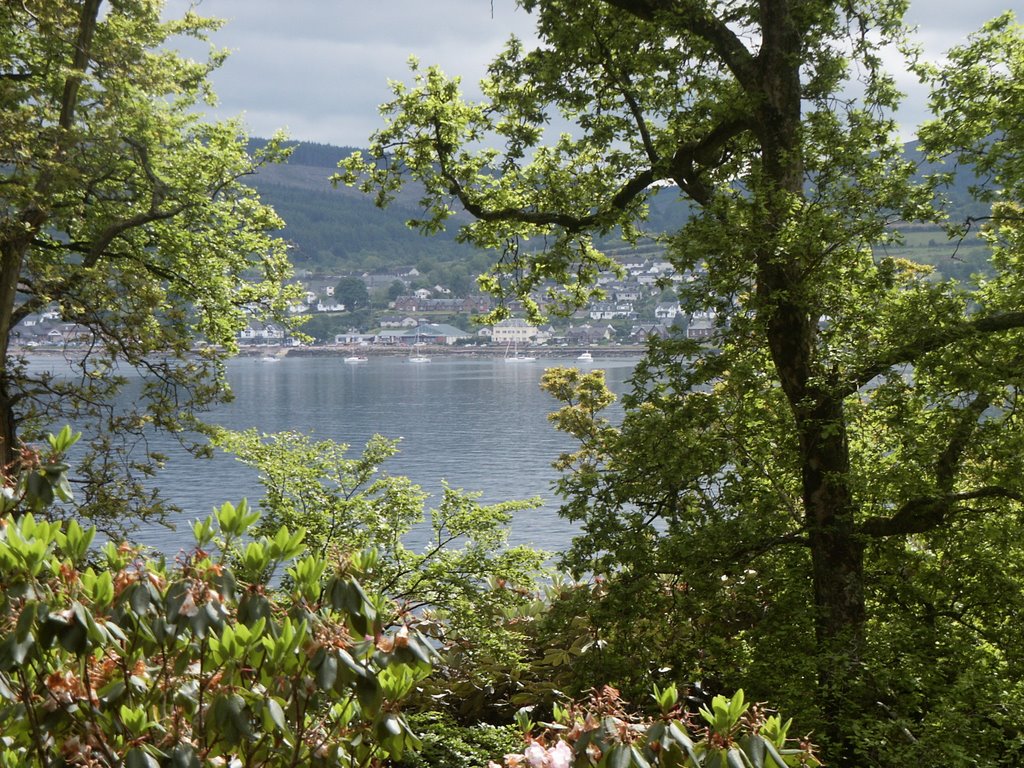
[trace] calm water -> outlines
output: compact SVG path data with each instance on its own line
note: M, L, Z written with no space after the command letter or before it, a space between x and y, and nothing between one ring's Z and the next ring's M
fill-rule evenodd
M555 551L567 545L575 528L557 516L557 501L550 489L557 475L550 465L560 452L573 447L573 440L555 431L546 416L558 404L538 387L546 367L575 364L571 359L509 364L500 359L463 359L436 357L428 364L412 364L402 358L372 358L364 364L346 364L339 358L288 358L272 363L242 358L229 362L229 376L236 399L210 414L207 420L232 429L256 428L264 432L295 430L349 444L354 458L373 433L401 439L400 453L383 467L391 474L406 475L437 499L444 479L453 487L482 492L481 502L488 503L539 496L545 500L542 508L520 512L512 523L510 540ZM215 505L245 497L254 503L262 495L255 471L225 453L209 461L195 460L178 450L157 480L167 497L184 510L175 530L153 527L139 532L136 540L172 554L192 541L186 522L206 516ZM634 362L625 360L601 361L600 357L589 367L606 369L610 388L619 394L627 389ZM172 443L159 448L171 453Z

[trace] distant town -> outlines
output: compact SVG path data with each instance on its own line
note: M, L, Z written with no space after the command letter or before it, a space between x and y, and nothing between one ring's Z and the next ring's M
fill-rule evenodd
M644 345L651 336L665 337L672 333L694 339L708 339L715 334L717 319L712 312L685 313L676 297L679 283L693 279L693 275L679 275L667 260L642 256L620 258L622 279L609 276L600 284L606 297L566 317L553 317L549 324L537 325L528 322L520 304L513 302L507 305L514 317L491 324L482 324L479 319L494 308L494 298L481 294L458 296L444 285L426 285L416 267L400 267L354 275L300 274L297 279L304 292L288 309L290 315L306 318L298 335L281 323L252 320L240 331L238 341L242 353L255 354L268 347L328 349L362 347L388 349L430 345L440 347L559 347L626 346ZM85 326L64 322L57 307L53 306L24 318L17 328L15 342L23 348L56 349L80 347L90 342L91 332Z

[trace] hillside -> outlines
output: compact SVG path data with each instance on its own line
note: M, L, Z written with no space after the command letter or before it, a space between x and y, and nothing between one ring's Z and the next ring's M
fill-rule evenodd
M342 186L333 189L328 180L337 167L338 161L352 152L352 148L315 144L301 144L296 147L288 163L263 167L252 181L264 201L271 205L288 224L283 235L293 244L292 259L297 268L336 273L400 265L416 265L425 262L463 261L472 258L475 249L456 243L452 231L427 238L407 227L404 222L417 215L415 194L405 193L386 211L377 208L370 198L355 190ZM255 147L262 144L262 140L254 140Z
M406 265L416 266L420 272L444 283L471 286L474 276L488 267L489 255L455 241L454 230L428 237L408 228L404 222L419 215L417 207L418 193L406 189L387 210L379 210L368 197L358 191L342 186L333 189L327 179L353 148L308 143L297 145L288 163L264 167L251 181L263 197L288 223L283 235L293 244L292 259L296 268L333 274ZM973 237L960 242L949 242L941 229L933 226L905 227L905 244L887 249L887 254L933 265L945 275L962 279L984 268L988 250ZM686 214L686 205L668 188L652 199L648 231L663 232L676 227ZM974 174L960 172L948 193L953 220L984 214L984 209L971 199L968 188ZM623 251L622 242L608 241L609 250ZM907 147L910 157L920 158L915 144ZM923 173L937 172L941 168L922 166ZM264 144L263 140L253 139L254 148Z

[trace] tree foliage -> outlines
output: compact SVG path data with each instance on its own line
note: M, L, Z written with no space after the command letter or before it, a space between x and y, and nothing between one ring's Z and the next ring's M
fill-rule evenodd
M347 445L289 432L266 435L251 430L243 432L218 431L215 443L257 469L266 494L260 503L265 515L253 533L267 533L281 525L305 529L307 550L332 561L352 559L359 563L364 582L396 602L397 614L419 615L421 629L438 641L443 649L454 642L468 648L463 664L480 654L500 654L508 667L515 667L525 651L519 632L502 622L504 614L531 600L546 554L525 546L507 547L508 525L515 512L536 507L537 500L481 505L474 494L445 486L436 509L425 510L427 495L407 478L388 474L381 466L398 451L398 441L374 435L359 457L349 458ZM411 535L425 541L418 551L407 544Z
M368 307L370 299L369 292L364 281L357 277L345 277L340 280L335 289L335 298L343 304L348 311L354 311Z
M607 576L607 596L592 612L622 658L663 662L684 679L703 674L727 689L752 686L820 728L826 762L843 766L902 762L1013 761L1022 719L1016 662L1024 645L1012 619L1020 592L1022 431L1017 400L1023 372L1024 287L1019 232L1021 31L1004 18L956 53L944 71L916 65L933 82L938 122L924 131L933 160L944 154L974 163L997 184L979 193L999 200L984 235L992 243L994 276L963 283L940 279L927 268L885 256L884 246L899 239L895 223L942 218L932 205L939 178L912 185L914 165L902 156L892 116L900 97L882 66L883 46L904 42L900 2L663 2L659 0L522 0L536 15L541 44L531 51L514 39L491 65L481 104L464 101L457 80L414 64L412 85L397 83L367 158L350 157L338 178L372 192L382 206L410 179L425 187L423 230L441 230L460 207L475 217L459 237L501 254L484 283L499 295L522 294L531 310L577 304L595 294L598 273L616 268L592 240L619 228L629 240L640 233L651 195L681 195L691 211L662 241L676 270L690 278L679 292L684 310L714 313L717 335L705 346L679 338L655 343L637 372L622 425L613 428L596 415L606 397L597 377L554 373L547 384L566 404L556 420L581 441L581 450L563 459L566 513L585 528L567 559L573 568ZM950 736L969 710L989 713L969 746ZM545 128L556 116L573 124L573 132L549 137Z
M252 314L283 311L286 299L281 286L289 271L282 244L270 236L282 223L241 181L263 162L281 156L277 140L250 157L238 122L203 123L196 108L212 97L207 76L225 57L213 50L208 61L191 61L165 47L174 36L203 37L219 24L190 12L178 20L162 21L162 2L131 0L106 5L100 0L31 1L0 6L0 250L0 467L15 467L20 438L33 439L41 427L64 421L95 426L75 479L87 483L81 503L112 530L160 509L154 498L147 498L139 481L159 460L138 443L148 428L164 428L178 434L195 424L195 413L229 394L219 362L236 348L236 333ZM70 371L28 365L12 342L18 322L55 305L66 324ZM115 392L130 388L135 405L120 410L112 405ZM199 339L207 343L201 355L192 352Z

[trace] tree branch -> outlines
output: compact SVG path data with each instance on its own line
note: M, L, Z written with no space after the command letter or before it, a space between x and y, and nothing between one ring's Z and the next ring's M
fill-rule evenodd
M1024 311L1014 311L994 314L967 320L956 327L944 329L932 329L929 335L920 337L882 351L874 361L853 374L850 379L844 394L848 395L854 393L873 379L897 365L912 364L925 355L972 337L1024 328Z
M92 40L95 32L99 10L102 0L85 0L82 5L79 24L78 34L74 44L74 53L71 64L71 73L66 80L61 102L59 125L66 130L70 129L74 120L74 113L78 103L78 92L91 55Z
M107 227L92 244L83 262L83 266L88 267L94 266L104 255L107 249L113 241L122 234L135 228L148 224L173 218L191 207L183 202L173 207L165 210L151 210L118 222Z
M958 415L958 420L952 431L947 445L936 461L935 472L938 489L945 494L952 494L956 473L960 467L961 459L971 437L977 429L978 421L992 402L993 396L988 393L979 393Z
M993 397L990 393L978 393L970 403L956 414L956 422L951 428L948 443L937 458L934 466L936 495L911 498L890 517L873 517L864 522L862 529L868 535L879 537L902 534L924 532L942 525L958 502L979 498L988 498L998 496L1008 498L1020 498L1018 493L996 486L991 486L969 492L954 493L955 480L963 455L983 413L991 404Z
M1024 502L1024 494L999 486L987 486L970 491L949 494L937 497L918 497L907 502L891 517L874 517L866 519L859 527L859 533L875 538L921 533L933 530L946 522L958 503L971 500L998 498Z
M678 147L671 160L671 172L673 179L680 188L697 203L704 205L710 202L713 191L700 177L702 171L721 165L725 159L722 149L729 140L750 129L751 125L747 119L736 119L722 122L714 127L700 140Z
M707 12L701 4L674 0L603 0L608 5L647 21L667 20L673 28L687 32L699 37L709 43L727 67L746 89L754 90L758 79L755 58L736 35L721 18Z
M475 200L461 182L450 170L450 158L451 150L441 137L442 127L439 122L434 122L435 133L434 146L437 152L440 175L447 182L449 190L460 202L467 212L482 221L515 221L542 226L555 225L573 233L582 231L595 225L611 212L623 210L634 199L658 179L652 169L645 169L624 184L611 200L606 210L582 216L514 207L495 209L488 209Z

